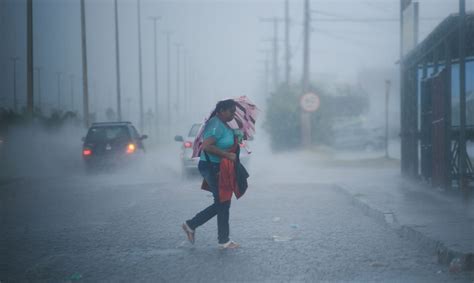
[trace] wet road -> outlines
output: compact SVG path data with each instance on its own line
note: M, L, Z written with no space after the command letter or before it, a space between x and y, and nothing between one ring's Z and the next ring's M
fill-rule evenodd
M367 216L330 182L308 176L309 172L304 172L306 178L285 178L282 171L256 163L251 167L252 176L250 189L241 200L231 202L231 237L242 245L240 249L220 252L217 248L216 220L212 220L197 230L195 246L189 245L179 225L213 200L209 193L199 190L199 178L182 180L177 172L165 166L158 166L145 176L129 171L91 176L75 175L64 177L38 178L25 178L0 186L2 225L2 251L0 282L33 281L51 281L55 282L74 281L146 281L211 282L234 281L269 281L444 282L471 282L466 274L450 274L446 267L437 264L435 256L396 234L393 230ZM260 177L263 172L267 179Z

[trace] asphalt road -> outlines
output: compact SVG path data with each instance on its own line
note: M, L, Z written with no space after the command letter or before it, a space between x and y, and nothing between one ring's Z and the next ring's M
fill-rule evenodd
M250 179L251 187L241 200L233 200L231 208L231 237L242 245L238 250L220 251L217 247L216 219L213 219L196 231L196 242L194 246L188 243L179 225L213 201L210 193L199 190L199 178L182 179L178 173L164 166L156 168L144 177L132 169L89 176L80 173L62 176L22 178L0 185L1 208L1 251L0 282L37 281L60 282L74 281L93 282L101 281L122 282L148 281L162 282L285 281L424 282L471 282L467 274L452 274L443 266L436 264L436 256L403 238L392 230L366 215L331 183L308 182L299 178L285 178L268 166L263 172L270 178L265 179L257 173ZM253 164L256 173L259 164Z

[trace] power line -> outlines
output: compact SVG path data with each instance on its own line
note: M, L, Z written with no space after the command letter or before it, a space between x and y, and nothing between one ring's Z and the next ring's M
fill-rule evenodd
M318 14L323 15L329 17L333 17L331 18L314 18L310 19L313 21L322 22L342 22L363 23L386 22L395 22L399 23L401 19L397 18L387 18L383 17L377 18L355 18L347 17L342 15L334 14L329 12L316 10L312 10L311 12L315 14ZM440 18L431 17L427 17L425 18L421 18L418 20L423 21L436 21L443 20Z
M395 18L364 18L366 19L360 18L338 18L336 19L312 19L312 21L321 22L342 22L363 23L367 23L386 22L394 22L399 23L401 19ZM437 21L442 20L441 18L420 18L420 21Z
M395 10L391 10L387 9L385 4L382 4L384 6L380 6L376 5L376 3L369 2L364 2L362 3L370 7L380 11L392 13L396 13L397 12L395 8ZM377 3L377 4L381 4L380 3Z
M350 43L366 47L370 45L362 41L357 40L353 38L347 37L348 36L337 35L321 29L314 29L313 27L312 31L320 33L337 40L342 40L346 43Z

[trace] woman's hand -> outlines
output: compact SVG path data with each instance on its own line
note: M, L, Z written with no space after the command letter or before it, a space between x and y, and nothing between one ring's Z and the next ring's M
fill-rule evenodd
M236 154L232 152L226 152L225 157L226 158L232 161L235 161L236 159Z

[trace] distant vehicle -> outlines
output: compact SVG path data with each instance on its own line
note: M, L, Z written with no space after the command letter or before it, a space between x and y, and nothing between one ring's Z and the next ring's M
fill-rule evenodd
M176 135L174 139L179 142L182 142L180 150L181 169L184 176L187 176L197 172L197 166L199 161L199 157L192 157L193 149L193 144L194 140L200 129L202 124L200 123L194 123L191 127L186 136Z
M192 158L193 147L193 143L195 138L199 131L202 125L201 123L194 123L191 127L187 135L184 137L180 135L176 135L174 139L178 142L182 142L180 156L181 162L182 174L186 176L197 173L197 168L200 157L196 157ZM244 140L240 145L240 153L239 157L240 161L244 166L248 165L250 157L251 152L249 148L248 141Z
M332 147L336 149L345 150L357 150L374 151L383 149L385 145L385 137L382 128L366 128L357 126L355 127L350 127L337 129L333 133Z
M102 123L93 123L89 129L85 138L82 138L83 142L82 156L87 169L101 168L107 166L114 166L129 163L145 153L145 148L142 141L147 138L147 135L140 135L131 122L104 122Z

